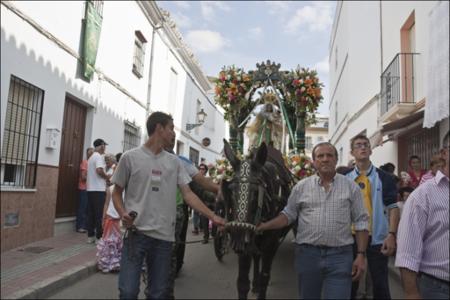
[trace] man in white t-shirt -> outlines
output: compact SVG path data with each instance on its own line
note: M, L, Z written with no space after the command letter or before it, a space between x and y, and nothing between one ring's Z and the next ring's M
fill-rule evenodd
M218 225L224 225L225 221L207 208L190 189L188 184L191 180L177 156L165 151L164 147L170 143L175 136L173 120L170 115L160 112L153 112L147 120L147 131L149 138L144 145L128 151L123 154L114 174L112 181L115 185L113 195L114 206L121 217L122 222L128 229L134 224L138 232L129 231L123 242L123 248L119 278L119 299L137 299L139 294L140 279L142 264L145 257L148 282L145 291L147 299L167 299L167 286L170 272L172 247L174 241L176 213L176 197L177 185L180 189L184 199L190 206L199 211ZM135 220L128 214L132 211L138 212ZM123 200L122 193L125 189L125 203Z
M95 148L95 153L88 159L87 178L88 210L87 214L88 218L87 223L88 243L95 243L95 237L98 241L102 236L102 220L103 210L106 193L106 182L109 181L110 176L105 173L106 166L104 156L107 143L102 139L96 139L93 144Z

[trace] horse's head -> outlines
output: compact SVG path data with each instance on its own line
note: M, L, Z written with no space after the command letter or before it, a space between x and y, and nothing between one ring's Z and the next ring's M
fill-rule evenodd
M225 156L229 161L234 171L234 177L229 181L222 182L222 191L226 207L228 223L226 225L226 229L231 238L231 246L233 250L239 253L251 251L254 245L254 239L256 231L256 226L261 220L261 216L264 198L266 193L266 185L263 177L262 170L267 158L267 148L264 142L255 152L253 157L240 160L236 156L228 142L224 140L225 147L224 148Z

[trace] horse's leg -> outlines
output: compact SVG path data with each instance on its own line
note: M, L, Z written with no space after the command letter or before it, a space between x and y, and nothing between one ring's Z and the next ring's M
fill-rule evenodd
M240 299L247 299L247 296L250 289L250 285L249 274L251 263L252 258L251 255L240 254L238 255L239 261L239 273L237 281L238 297Z
M259 290L259 285L260 269L260 265L261 255L259 254L254 254L253 257L253 273L252 288L252 292L253 294L257 294Z
M261 270L259 278L259 292L256 299L266 299L266 293L270 277L271 268L274 257L278 247L278 240L273 240L273 243L266 248L262 253L261 258Z

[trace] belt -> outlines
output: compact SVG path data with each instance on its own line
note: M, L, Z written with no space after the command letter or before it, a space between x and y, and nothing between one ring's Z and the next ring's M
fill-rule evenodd
M315 245L304 243L298 245L302 246L311 247L321 249L336 249L348 247L353 245L352 244L341 246L333 246L319 245Z
M424 276L429 278L435 281L437 281L446 285L449 286L449 281L447 281L443 279L438 278L429 274L423 272L419 272L420 277L421 276Z

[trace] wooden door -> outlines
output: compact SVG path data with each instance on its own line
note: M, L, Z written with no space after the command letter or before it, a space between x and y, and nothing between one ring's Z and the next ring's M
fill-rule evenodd
M58 188L56 210L56 217L60 217L75 216L78 202L78 184L80 163L83 158L83 149L86 117L87 108L66 95L64 113L63 126L61 138L59 170Z

